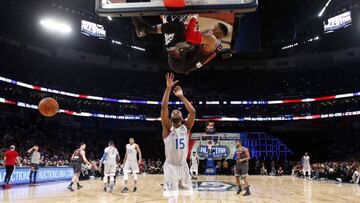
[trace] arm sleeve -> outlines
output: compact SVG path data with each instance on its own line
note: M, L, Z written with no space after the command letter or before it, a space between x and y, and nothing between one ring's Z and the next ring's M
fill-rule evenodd
M197 20L194 16L193 18L191 18L188 24L186 32L186 41L195 44L201 44L202 42L202 36L201 32L195 30L196 26Z

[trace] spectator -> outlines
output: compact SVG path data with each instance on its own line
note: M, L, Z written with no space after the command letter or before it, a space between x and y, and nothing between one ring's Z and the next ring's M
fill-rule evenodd
M161 171L162 167L162 163L160 159L159 158L156 162L156 164L155 173L159 174Z
M267 175L267 170L263 164L260 170L260 175Z
M228 163L226 159L225 158L222 164L223 166L223 170L224 174L228 175L226 174L228 174L228 170L229 168Z
M284 175L284 171L283 171L282 167L279 167L278 171L277 172L278 177L279 176L283 176Z
M355 184L359 184L360 180L360 166L356 167L358 168L353 172L352 178L350 182Z
M272 165L271 170L269 174L270 176L274 176L278 173L276 173L276 169L274 165L273 167Z

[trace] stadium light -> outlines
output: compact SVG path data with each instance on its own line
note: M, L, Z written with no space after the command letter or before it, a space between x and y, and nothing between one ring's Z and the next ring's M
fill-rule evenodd
M322 9L318 15L318 17L322 17L323 14L328 6L332 0L328 0L328 1L324 7Z
M145 51L145 48L143 48L135 46L132 45L131 48L142 51Z
M118 45L122 45L122 43L121 42L116 40L112 40L112 43Z
M71 32L71 27L67 24L63 22L58 21L51 19L43 19L41 20L40 21L40 25L41 25L46 29L50 31L53 31L65 34L67 34Z

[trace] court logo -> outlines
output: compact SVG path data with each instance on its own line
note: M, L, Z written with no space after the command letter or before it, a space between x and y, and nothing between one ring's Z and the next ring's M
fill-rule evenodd
M228 191L235 190L236 186L237 185L233 185L235 184L219 181L199 181L197 182L193 182L193 187L198 191Z

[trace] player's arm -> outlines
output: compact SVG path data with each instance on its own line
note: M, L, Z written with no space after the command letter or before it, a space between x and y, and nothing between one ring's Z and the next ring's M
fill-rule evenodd
M102 156L99 162L99 167L101 168L103 161L106 160L107 153L105 152Z
M166 76L166 82L167 86L162 99L161 110L161 121L163 130L162 132L162 136L164 139L168 136L170 128L171 128L171 123L169 117L169 113L168 104L171 91L173 87L178 81L174 81L174 75L171 73L167 73Z
M34 149L34 147L33 147L26 152L31 153Z
M126 149L126 154L125 152L123 163L125 163L127 159L127 151Z
M139 165L142 159L142 155L139 145L136 145L136 149L139 155L139 160L138 163L139 161Z
M185 107L189 113L187 118L184 124L187 128L189 132L193 126L194 125L196 112L194 107L193 106L187 99L184 95L181 87L180 86L176 86L174 89L174 94L184 103Z
M301 159L301 165L304 166L304 155Z
M119 162L120 162L121 158L119 153L117 149L116 152L116 161Z
M18 154L16 154L16 161L19 166L21 166L21 162L20 158Z
M80 153L84 162L87 164L91 165L95 167L94 165L87 160L85 153L85 151L81 150Z

